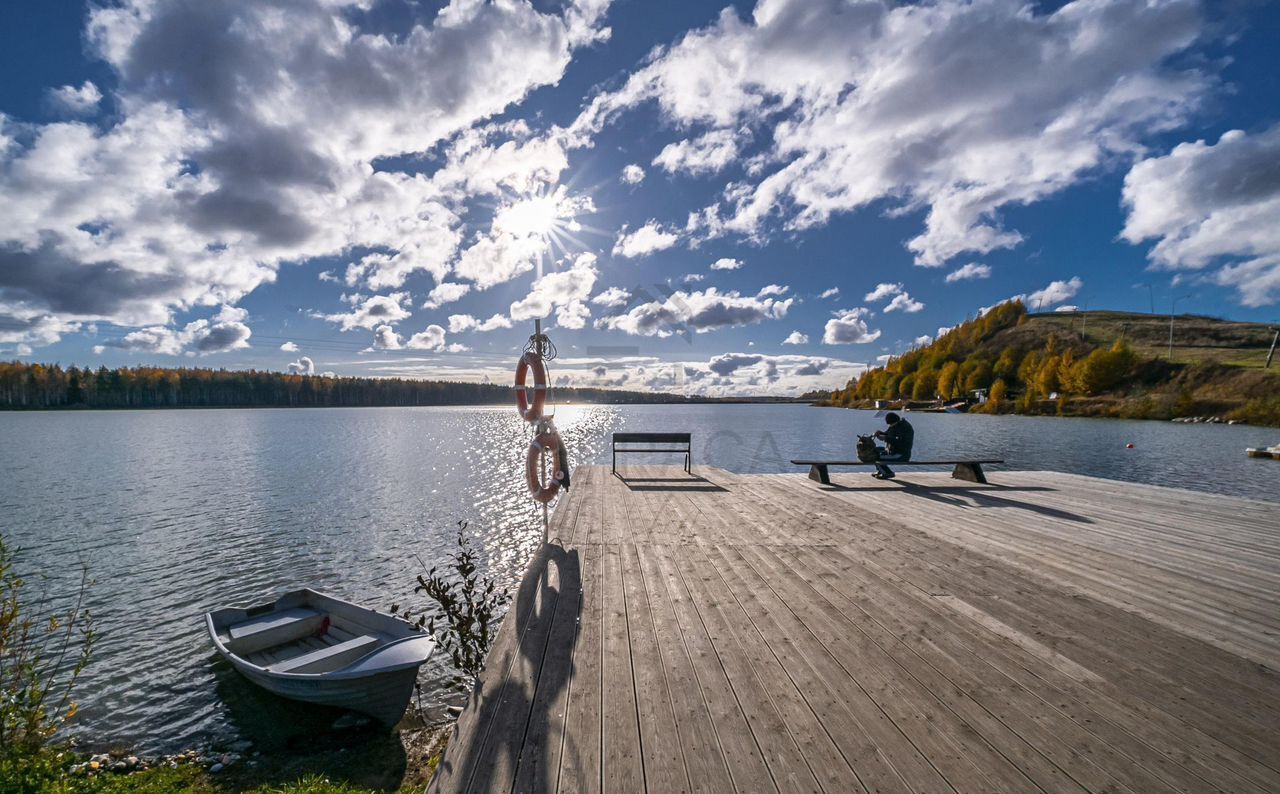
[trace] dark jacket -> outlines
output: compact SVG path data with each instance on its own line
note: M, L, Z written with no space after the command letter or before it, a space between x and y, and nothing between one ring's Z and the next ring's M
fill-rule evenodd
M895 455L901 455L904 461L910 458L914 437L914 429L906 419L899 419L899 421L887 427L883 436L886 446L886 452Z

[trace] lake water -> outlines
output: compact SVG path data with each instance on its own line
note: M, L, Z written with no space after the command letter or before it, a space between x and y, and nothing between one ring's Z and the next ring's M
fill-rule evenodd
M81 683L76 730L96 741L135 743L145 751L170 750L246 736L269 743L274 726L333 718L260 694L214 655L200 619L213 606L264 601L283 590L306 585L383 610L409 599L415 576L451 552L456 522L465 518L480 536L490 568L506 584L514 583L541 537L541 511L523 491L523 462L530 431L511 408L422 408L0 413L0 531L11 545L23 546L22 569L31 575L31 588L61 599L74 591L83 564L95 582L88 596L102 636L93 662ZM1280 462L1246 459L1244 447L1280 443L1279 429L1107 420L909 414L916 429L916 455L1002 457L1012 469L1049 469L1279 501ZM871 412L788 405L559 407L556 421L575 462L609 462L607 435L616 429L693 432L696 462L739 472L799 471L787 461L802 456L852 456L853 434L883 427ZM446 690L442 658L423 667L424 704L433 715L460 698Z

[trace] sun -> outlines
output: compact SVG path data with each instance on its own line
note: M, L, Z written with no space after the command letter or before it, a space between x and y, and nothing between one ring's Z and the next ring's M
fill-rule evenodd
M539 278L543 273L547 262L554 261L559 256L584 247L576 235L584 229L577 219L577 215L595 213L595 207L591 197L585 194L570 194L563 184L553 190L516 196L499 206L493 216L492 227L495 232L511 240L518 248L527 252L537 263L537 271Z
M503 231L517 237L538 237L544 240L554 236L560 226L572 220L572 213L565 217L557 195L553 193L547 195L527 197L499 209L494 219L494 226Z

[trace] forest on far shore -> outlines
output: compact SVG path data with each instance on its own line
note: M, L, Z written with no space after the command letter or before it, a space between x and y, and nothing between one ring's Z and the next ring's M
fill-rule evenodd
M313 376L254 370L243 371L197 368L132 367L92 369L12 361L0 363L0 409L135 408L188 407L354 407L504 404L512 401L513 386L481 383L383 378ZM709 399L674 394L578 388L556 388L555 396L558 401L612 404L705 402Z

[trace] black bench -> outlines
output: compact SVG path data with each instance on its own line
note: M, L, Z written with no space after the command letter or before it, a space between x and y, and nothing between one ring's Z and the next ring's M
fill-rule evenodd
M1002 464L1004 460L990 459L979 460L931 460L885 461L885 465L895 468L905 466L954 465L953 478L984 484L988 482L982 469L982 464ZM824 484L830 484L828 469L831 466L872 466L876 464L860 461L836 461L792 460L793 464L810 466L809 478Z
M616 474L617 454L625 453L683 452L685 456L684 471L691 474L691 433L657 433L635 432L619 432L612 435L613 457L612 472ZM660 447L619 447L619 443L624 444L669 445Z

